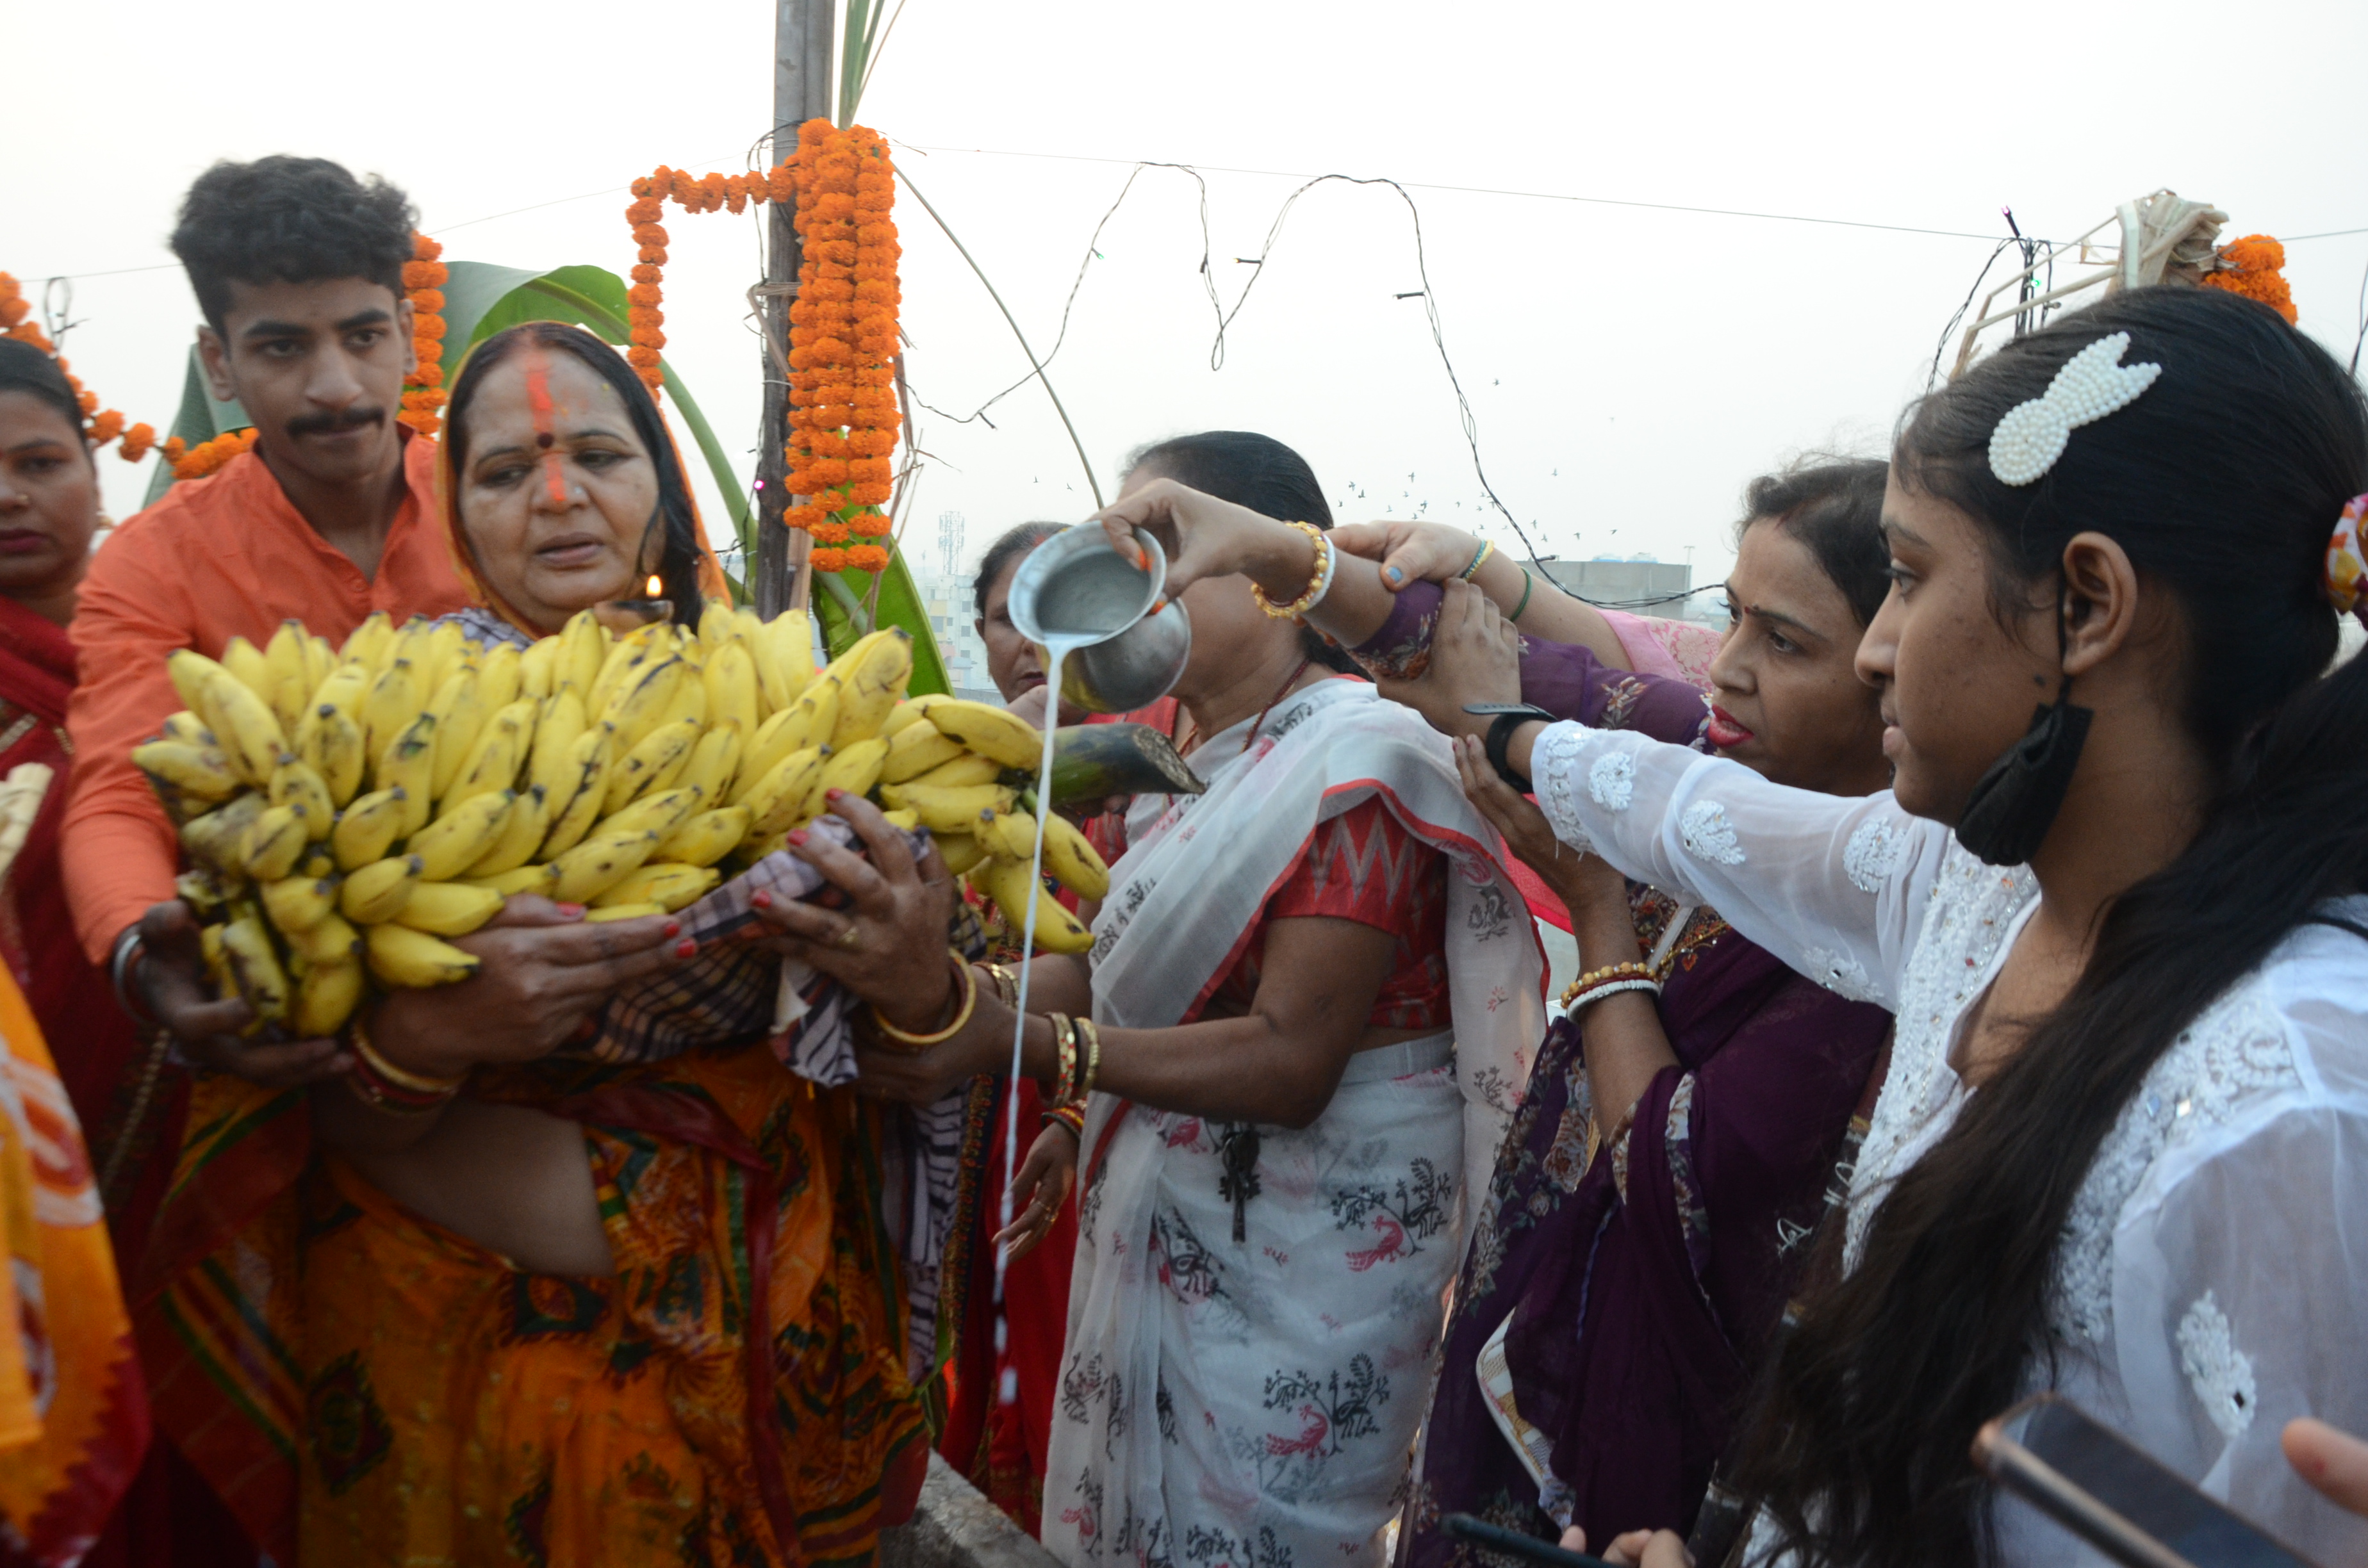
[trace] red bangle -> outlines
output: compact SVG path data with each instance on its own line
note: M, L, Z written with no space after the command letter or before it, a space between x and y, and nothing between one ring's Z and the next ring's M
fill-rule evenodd
M1044 1112L1042 1118L1042 1124L1048 1125L1057 1123L1066 1128L1081 1142L1085 1117L1083 1108L1076 1103L1058 1107Z

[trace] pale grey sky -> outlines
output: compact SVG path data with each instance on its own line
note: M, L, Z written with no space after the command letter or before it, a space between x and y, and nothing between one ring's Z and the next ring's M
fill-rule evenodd
M2036 10L1864 4L1410 6L1383 0L1206 0L1190 5L908 1L863 108L1000 288L1040 351L1050 347L1088 235L1139 158L1205 167L1214 285L1230 309L1294 178L1218 169L1354 175L1994 234L2009 201L2028 233L2065 237L2161 185L2229 210L2232 233L2368 230L2368 146L2360 133L2368 8L2353 3L2056 5ZM177 269L152 270L186 183L211 160L283 151L330 156L405 185L450 256L521 266L631 265L624 185L655 163L730 172L769 119L770 6L757 0L351 8L265 0L196 23L186 6L130 0L99 13L61 13L0 105L0 266L21 277L77 273L68 358L107 403L163 427L173 416L196 307ZM1805 447L1877 450L1987 255L1983 240L1417 188L1432 286L1496 488L1549 553L1656 552L1718 576L1738 488L1753 473ZM1420 300L1406 208L1386 187L1321 186L1299 201L1213 372L1194 182L1148 170L1104 233L1053 372L1106 489L1129 448L1212 425L1262 429L1301 449L1349 517L1411 513L1490 526ZM922 412L912 552L930 554L940 511L966 514L969 554L1013 520L1078 517L1092 505L1077 461L1040 390L1026 387L970 426ZM669 212L668 354L735 452L754 444L757 360L744 322L755 219ZM992 302L916 203L900 202L910 376L930 404L961 415L1027 369ZM2294 242L2287 267L2305 327L2350 355L2368 233ZM120 517L135 506L145 476L107 455L108 501Z

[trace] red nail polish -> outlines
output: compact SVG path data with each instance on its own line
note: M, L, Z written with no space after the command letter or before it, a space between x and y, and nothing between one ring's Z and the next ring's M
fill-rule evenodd
M680 929L679 922L670 919L666 926L664 934L668 937L672 937L677 935Z
M803 846L807 836L806 831L803 829L798 829L791 832L785 835L785 843L794 846Z
M570 918L581 917L586 912L586 906L579 903L564 903L556 905L562 915Z
M847 792L841 789L834 788L825 791L826 799L835 802L846 798Z
M768 909L771 907L773 901L768 892L757 891L752 894L751 904L755 909Z
M698 944L694 939L686 938L676 945L675 953L679 958L687 959L695 955L698 950Z

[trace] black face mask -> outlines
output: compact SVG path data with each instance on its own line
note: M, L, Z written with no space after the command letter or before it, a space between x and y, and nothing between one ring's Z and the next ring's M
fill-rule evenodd
M1987 864L2007 866L2025 864L2044 841L2069 789L2094 711L2070 703L2068 676L2055 704L2038 707L2028 732L1987 769L1972 791L1954 834L1965 847Z

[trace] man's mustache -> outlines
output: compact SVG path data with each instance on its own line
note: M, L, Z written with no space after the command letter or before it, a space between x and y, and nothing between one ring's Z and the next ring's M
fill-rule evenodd
M383 406L302 415L290 421L286 426L289 436L298 437L314 435L332 435L372 426L382 426L387 416Z

